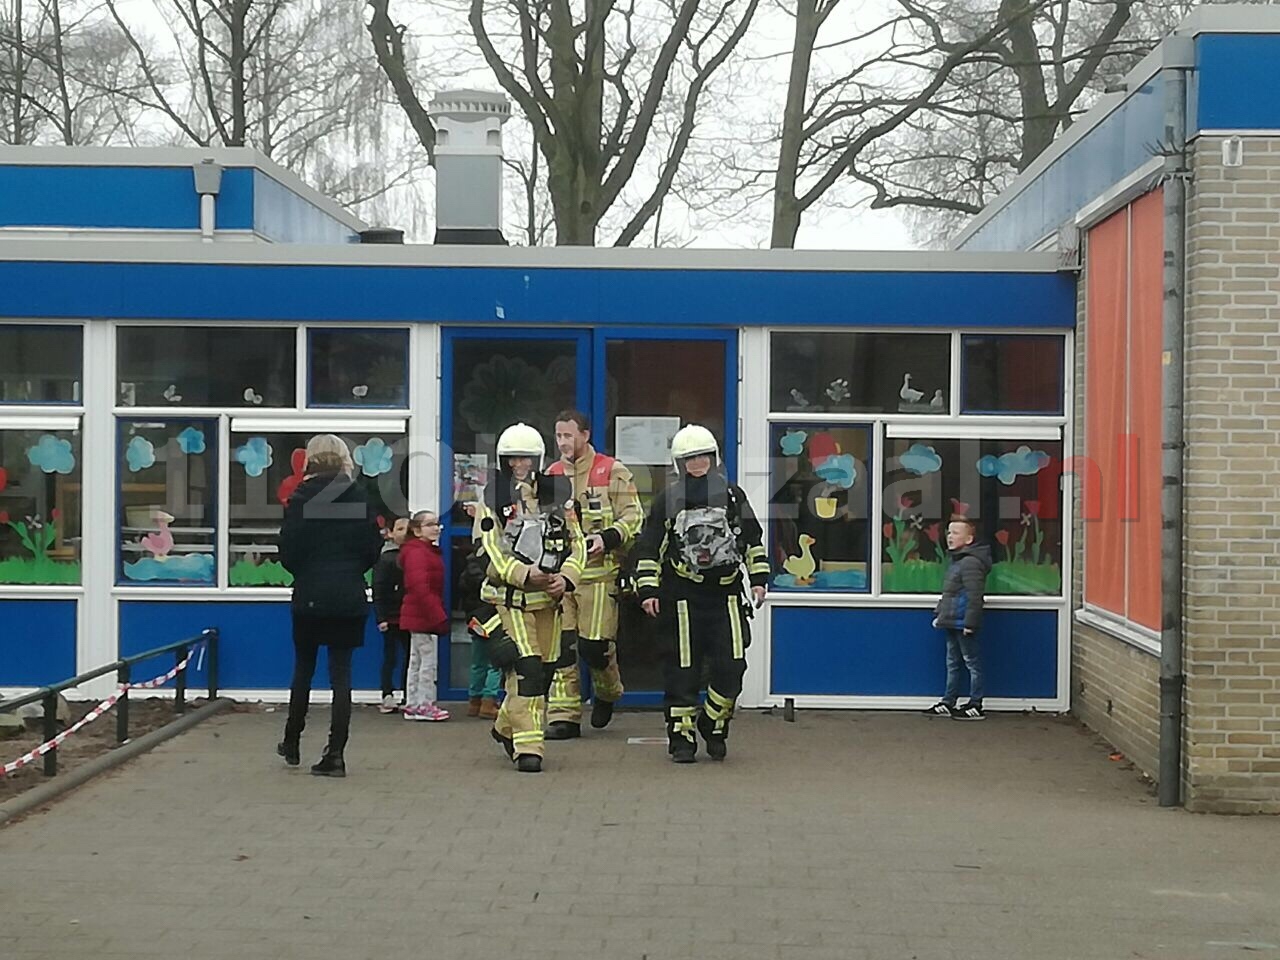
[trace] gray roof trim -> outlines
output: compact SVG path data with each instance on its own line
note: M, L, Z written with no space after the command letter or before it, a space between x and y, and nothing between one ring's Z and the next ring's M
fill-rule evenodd
M358 244L337 245L208 243L185 239L164 244L148 241L41 240L0 238L0 261L241 264L252 265L380 266L474 268L695 270L1053 273L1061 269L1054 253L936 251L843 251L546 247L513 247Z
M0 146L0 165L166 167L189 166L209 157L224 167L250 167L260 171L355 232L367 229L368 225L336 202L307 184L298 176L252 147L110 147L88 146Z
M957 249L1058 159L1145 85L1162 67L1167 39L1165 38L1123 78L1124 91L1104 95L1005 189L948 242ZM1280 7L1236 4L1199 7L1186 16L1170 36L1194 37L1204 33L1280 33Z

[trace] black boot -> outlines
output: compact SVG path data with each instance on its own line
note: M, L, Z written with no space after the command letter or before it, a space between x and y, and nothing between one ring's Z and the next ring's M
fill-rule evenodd
M545 735L546 740L566 740L581 737L581 727L579 723L567 721L554 721L548 725Z
M598 729L606 727L612 719L615 705L613 701L603 700L597 697L593 701L592 711L590 721L592 727Z
M518 772L534 773L538 773L542 771L542 758L536 755L528 754L521 754L516 759L516 764Z
M292 766L298 766L300 763L300 745L298 740L294 740L284 739L277 746L277 754L284 759L287 765Z
M714 733L714 722L704 714L700 714L697 723L698 729L704 740L709 758L716 761L723 761L727 753L727 721L724 732Z
M691 742L682 737L678 742L672 744L669 749L671 756L673 762L683 764L696 763L696 743Z
M316 764L312 765L310 771L313 775L340 778L346 777L345 763L342 755L326 752Z
M491 736L494 741L501 745L510 760L514 762L515 758L513 739L499 734L496 728L490 728Z

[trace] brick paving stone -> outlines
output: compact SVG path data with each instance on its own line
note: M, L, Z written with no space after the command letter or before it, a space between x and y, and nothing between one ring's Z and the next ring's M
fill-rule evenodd
M50 960L59 956L334 959L404 953L439 960L485 960L509 952L531 957L586 956L628 960L721 956L741 960L953 960L981 953L992 960L1178 960L1240 956L1280 960L1279 825L1272 819L1214 818L1160 809L1133 773L1108 760L1105 748L1069 721L1039 716L995 716L982 725L936 723L906 714L800 713L796 723L749 712L736 721L729 762L676 768L659 745L626 745L627 736L653 736L661 723L653 713L621 713L607 731L548 746L547 772L538 777L516 775L477 720L415 726L359 708L355 717L346 781L319 780L274 758L281 715L237 714L217 717L35 815L0 829L0 860L7 875L40 878L40 889L0 903L0 931L18 931L2 950L3 960ZM308 762L323 740L324 710L318 710L305 746Z

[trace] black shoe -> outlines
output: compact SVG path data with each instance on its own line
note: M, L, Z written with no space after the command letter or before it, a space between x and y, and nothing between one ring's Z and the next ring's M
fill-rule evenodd
M921 715L933 718L948 718L952 717L955 711L955 707L943 701L939 701L921 712Z
M281 741L277 746L277 754L284 759L287 765L292 766L298 766L300 763L300 750L298 742Z
M981 703L974 703L970 702L959 706L955 708L951 715L952 719L962 721L980 721L985 720L985 715Z
M717 734L713 732L714 724L705 714L701 714L698 719L697 724L698 729L704 740L709 758L716 761L723 761L727 753L727 741L725 733Z
M581 737L581 728L580 723L565 721L554 721L548 725L545 735L545 740L566 740Z
M510 760L514 762L515 758L514 744L512 738L501 735L495 728L490 728L491 738L500 745L501 745Z
M519 772L534 773L538 773L542 771L542 757L530 754L521 754L516 759L516 767Z
M592 728L601 729L607 726L613 717L615 702L595 698L593 703L590 721Z
M344 758L340 755L326 754L309 769L312 775L339 778L344 778L346 774Z
M671 752L672 761L679 764L688 764L696 762L696 747L691 744L682 744L676 746Z

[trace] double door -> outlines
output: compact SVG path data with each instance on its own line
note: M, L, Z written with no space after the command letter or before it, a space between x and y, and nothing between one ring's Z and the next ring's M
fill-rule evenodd
M631 469L646 512L655 494L669 482L671 466L662 443L676 427L695 422L709 427L721 442L726 467L733 477L736 468L738 365L736 330L691 331L664 329L550 329L518 330L466 327L443 331L441 369L442 498L447 506L444 539L452 597L457 597L456 581L470 544L470 521L461 505L477 497L496 466L495 439L508 424L523 421L541 430L547 450L546 466L558 457L553 435L556 413L566 409L581 409L592 421L591 441L597 451L618 457ZM628 691L624 705L657 703L662 686L660 662L648 623L635 605L622 606L618 642L620 669ZM448 680L450 698L465 698L470 655L463 610L454 609L453 633L441 653L441 679Z

